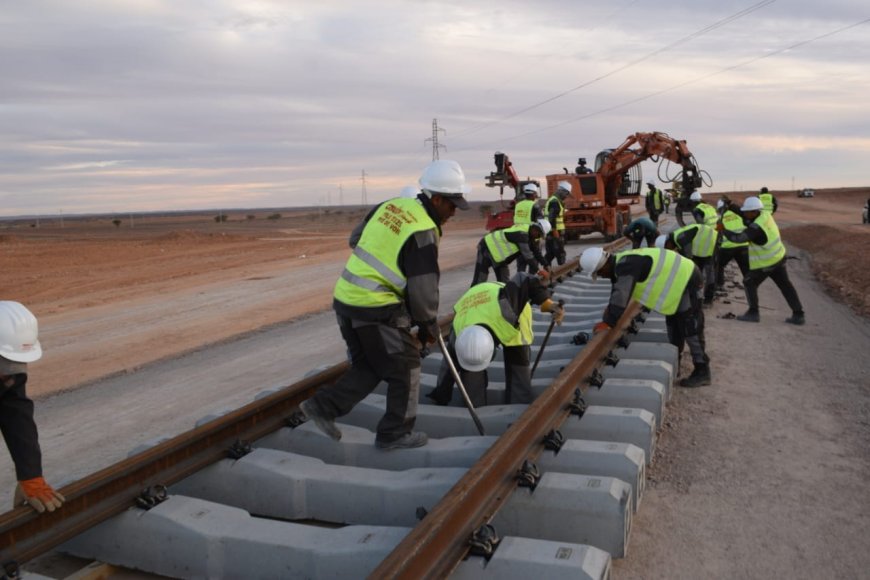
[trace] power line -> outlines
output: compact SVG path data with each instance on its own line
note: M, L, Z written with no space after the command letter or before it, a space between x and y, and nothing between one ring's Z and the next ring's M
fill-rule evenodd
M591 85L632 67L668 50L684 43L689 40L702 36L722 26L749 14L777 1L775 0L764 0L760 2L700 29L675 41L612 70L544 100L487 123L479 124L463 132L458 133L457 137L466 136L516 117L559 99L569 94Z

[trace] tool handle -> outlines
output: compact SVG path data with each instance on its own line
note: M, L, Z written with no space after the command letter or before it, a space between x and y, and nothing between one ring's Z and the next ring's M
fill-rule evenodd
M440 331L437 335L437 340L441 351L461 392L464 401L474 423L480 435L485 435L483 424L478 416L457 370L445 344Z

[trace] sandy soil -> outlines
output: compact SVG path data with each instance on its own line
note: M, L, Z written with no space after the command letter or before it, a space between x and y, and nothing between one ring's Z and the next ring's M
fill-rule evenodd
M319 363L339 361L344 351L328 308L332 285L346 257L345 237L358 216L334 213L272 219L231 216L228 224L215 224L209 215L167 218L116 228L110 222L50 224L0 229L0 297L23 301L39 315L45 358L33 365L29 390L35 395L47 476L55 482L76 478L116 460L142 441L188 429L199 417L243 404L261 389L291 383ZM708 313L707 337L715 385L693 391L678 389L662 432L646 495L632 534L629 557L615 564L616 578L791 577L865 578L870 562L865 539L870 526L870 390L866 354L870 341L868 322L834 302L812 271L857 308L866 307L869 226L860 226L860 210L868 191L828 191L808 200L781 194L777 218L795 260L788 264L807 311L808 325L799 329L782 323L788 308L771 282L761 287L763 323L750 326L716 316L742 312L746 302L736 287ZM441 285L445 310L466 286L475 243L482 233L482 221L473 214L446 225L441 268L447 270ZM0 452L0 505L8 502L13 481L7 454ZM850 244L836 244L846 235Z

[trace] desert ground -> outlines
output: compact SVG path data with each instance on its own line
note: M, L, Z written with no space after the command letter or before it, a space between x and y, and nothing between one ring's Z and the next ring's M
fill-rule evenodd
M246 403L260 390L293 382L317 366L341 361L344 352L330 309L332 287L347 257L346 235L365 211L333 208L327 210L285 212L280 219L267 219L273 212L230 212L223 223L210 214L124 219L117 225L109 218L52 220L0 221L0 298L24 302L38 317L45 357L31 366L28 390L36 401L46 474L53 483L72 480L119 459L142 442L190 428L198 418ZM870 567L865 538L870 528L870 364L865 356L870 342L870 226L861 225L861 209L870 189L818 190L814 199L798 199L793 192L776 192L781 207L776 215L790 252L789 270L807 310L808 326L797 328L782 323L789 310L771 281L762 285L762 324L748 325L719 317L745 310L745 300L736 288L707 313L707 338L714 376L714 386L677 392L663 427L647 490L632 536L628 558L615 563L616 578L787 577L861 577ZM469 283L476 242L483 233L483 217L474 209L446 224L441 249L443 313ZM9 504L14 477L8 455L0 452L0 505ZM575 257L584 245L571 244L568 257Z

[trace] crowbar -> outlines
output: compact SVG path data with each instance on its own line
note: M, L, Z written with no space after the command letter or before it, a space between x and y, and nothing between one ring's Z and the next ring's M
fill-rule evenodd
M477 429L480 435L485 435L484 428L480 419L476 412L455 365L449 354L447 347L439 331L437 337L438 343L445 360L446 360L463 397L465 403Z

